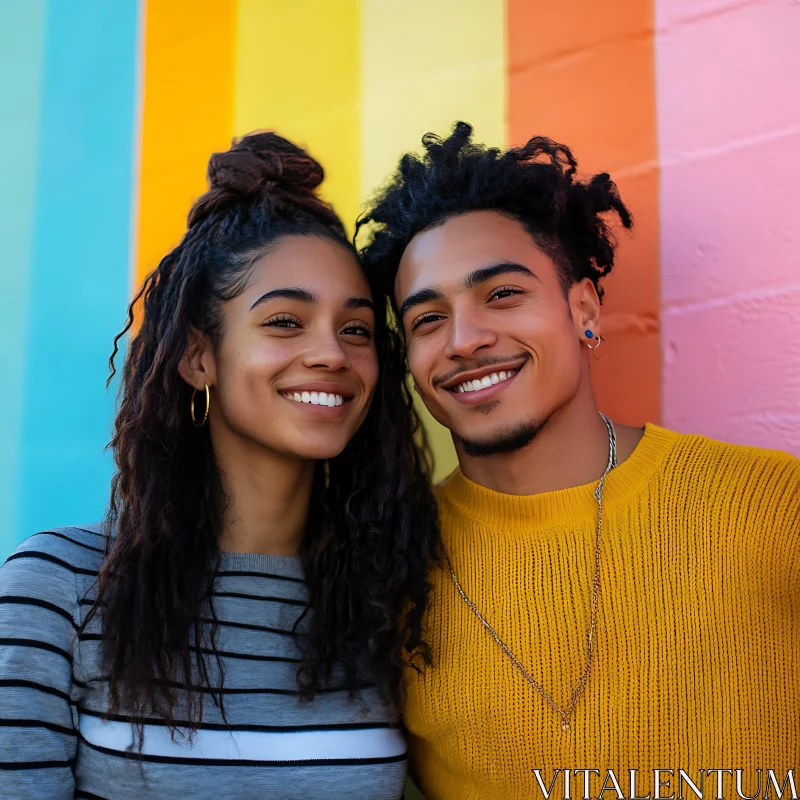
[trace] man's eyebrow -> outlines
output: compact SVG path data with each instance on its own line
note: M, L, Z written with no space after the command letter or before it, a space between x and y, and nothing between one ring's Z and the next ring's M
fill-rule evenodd
M297 287L289 287L272 290L263 295L253 303L250 310L254 309L260 304L273 299L280 298L295 300L303 302L312 303L316 302L316 297L309 290Z
M434 300L442 299L444 295L439 290L431 288L424 288L413 293L405 299L400 308L400 315L401 319L414 307L427 302Z
M356 296L352 296L345 302L345 308L349 309L368 308L374 311L374 305L368 298Z
M518 274L538 280L538 277L528 268L520 264L513 262L503 262L475 270L466 277L464 284L467 289L471 289L480 284L504 274Z

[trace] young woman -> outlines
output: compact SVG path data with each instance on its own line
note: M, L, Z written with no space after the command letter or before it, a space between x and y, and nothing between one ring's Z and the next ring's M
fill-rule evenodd
M406 747L396 719L403 661L409 652L425 656L419 625L427 593L427 561L435 552L436 515L423 460L414 445L415 421L395 333L388 328L336 214L315 193L324 172L304 151L272 133L256 133L209 160L209 190L193 205L183 241L163 259L130 308L126 333L142 300L141 326L127 349L113 446L117 467L106 524L46 531L29 538L0 570L0 763L3 796L21 798L131 798L181 796L195 798L399 798L404 791Z

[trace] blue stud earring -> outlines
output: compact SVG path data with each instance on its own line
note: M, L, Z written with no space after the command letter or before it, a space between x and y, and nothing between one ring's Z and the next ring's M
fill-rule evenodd
M594 335L592 331L587 329L585 332L585 336L590 339L594 339Z

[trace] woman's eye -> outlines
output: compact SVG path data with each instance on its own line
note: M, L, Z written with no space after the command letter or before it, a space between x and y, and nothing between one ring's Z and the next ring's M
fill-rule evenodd
M267 320L264 324L264 326L286 328L296 328L300 327L300 323L298 319L288 314L280 314Z
M522 293L522 290L515 287L507 286L497 288L492 292L489 298L491 300L498 299L502 299L513 295Z
M367 325L358 323L351 323L342 330L342 335L354 335L369 338L373 337L373 332Z
M443 318L442 315L438 314L434 312L430 312L420 316L412 323L411 327L411 331L415 330L423 324L433 322Z

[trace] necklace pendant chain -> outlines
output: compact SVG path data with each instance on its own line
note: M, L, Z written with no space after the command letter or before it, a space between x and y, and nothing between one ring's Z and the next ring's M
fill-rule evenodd
M541 696L549 707L560 717L562 730L566 733L571 729L571 717L584 690L593 664L595 649L595 640L599 603L602 525L603 521L603 493L605 478L617 465L616 434L612 423L604 414L600 414L607 428L609 443L609 456L606 468L594 493L598 508L596 525L594 571L592 586L589 629L587 636L587 656L584 668L566 708L560 707L538 681L533 678L521 662L502 640L477 607L467 595L459 582L447 552L445 556L450 574L459 595L499 647L534 690Z

